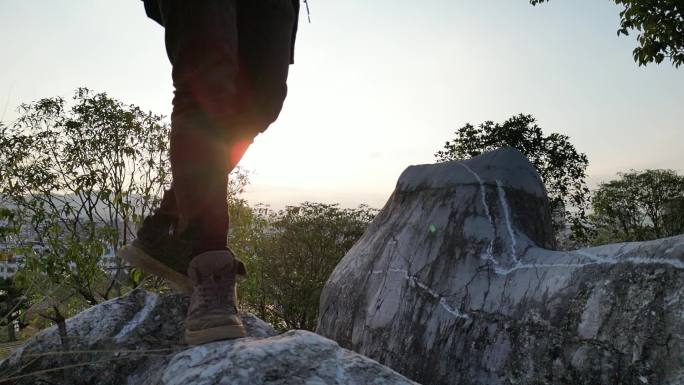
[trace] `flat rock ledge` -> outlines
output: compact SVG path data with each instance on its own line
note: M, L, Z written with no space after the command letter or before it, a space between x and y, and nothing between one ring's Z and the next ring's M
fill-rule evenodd
M125 296L99 304L67 320L68 350L63 347L56 326L46 329L28 341L0 363L0 384L107 385L170 385L191 384L195 385L252 384L416 384L388 368L366 357L342 348L335 342L308 331L294 330L278 335L271 326L250 313L240 313L248 333L248 338L217 342L193 347L183 345L183 321L188 302L187 296L178 295L163 295L137 290Z

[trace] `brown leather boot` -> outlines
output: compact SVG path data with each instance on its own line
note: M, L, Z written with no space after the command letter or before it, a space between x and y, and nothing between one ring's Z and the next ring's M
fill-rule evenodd
M192 281L186 276L184 268L187 268L192 252L192 245L174 236L166 235L153 242L138 238L118 250L117 256L127 262L132 266L137 267L150 274L153 274L168 280L171 286L184 293L191 293L193 286Z
M193 282L187 277L187 268L194 252L193 243L188 240L180 238L177 233L179 217L174 189L165 190L160 206L153 214L146 217L137 232L137 238L117 251L117 255L132 266L137 267L149 273L167 279L171 285L184 292L192 293Z
M236 275L242 275L246 273L244 266L233 254L230 250L219 250L201 253L193 258L188 268L188 275L194 284L187 316L185 322L185 342L190 345L197 345L219 340L237 338L246 336L246 332L238 315L237 306L236 283Z

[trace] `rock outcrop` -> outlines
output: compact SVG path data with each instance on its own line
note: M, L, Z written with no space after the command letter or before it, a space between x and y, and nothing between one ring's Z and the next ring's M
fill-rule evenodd
M416 384L402 376L370 359L340 347L337 343L310 332L293 330L277 336L272 327L251 314L241 313L249 337L230 341L221 341L194 347L183 346L183 320L187 306L187 297L179 295L158 295L143 291L134 291L128 295L97 305L68 320L69 350L63 348L56 327L49 328L34 337L0 363L0 384L119 385L145 385L286 384Z
M532 165L515 149L500 149L466 161L409 167L400 177L394 194L363 236L339 263L322 292L318 332L346 347L372 358L423 384L684 384L684 235L650 242L617 244L565 252L549 250L554 246L546 191Z

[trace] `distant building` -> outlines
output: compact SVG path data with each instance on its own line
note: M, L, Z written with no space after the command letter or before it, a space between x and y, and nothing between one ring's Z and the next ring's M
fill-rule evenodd
M21 237L28 236L27 231L24 230L19 236L13 235L4 237L4 242L0 242L0 278L8 278L13 276L24 263L24 256L15 254L15 250L18 245L18 238ZM40 248L41 246L37 244L34 244L33 248Z
M12 257L5 260L0 261L0 278L7 278L11 277L16 273L17 269L21 266L23 262L23 258L19 257Z
M15 254L18 243L18 239L35 239L32 232L23 229L20 235L14 235L6 238L4 242L0 241L0 278L7 278L11 277L24 265L25 259L25 255ZM100 259L100 264L106 272L114 272L120 263L117 259L114 247L108 247ZM38 251L44 247L40 242L32 242L34 250Z

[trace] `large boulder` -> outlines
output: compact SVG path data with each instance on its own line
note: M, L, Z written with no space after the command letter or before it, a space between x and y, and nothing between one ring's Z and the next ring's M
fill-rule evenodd
M465 161L408 167L401 176L389 201L359 241L340 262L326 284L321 297L318 332L346 347L372 358L423 384L684 384L684 236L639 243L626 243L569 251L555 251L547 195L534 167L515 149L501 149Z
M143 291L134 291L128 295L102 303L89 309L67 321L68 349L63 346L56 327L49 328L34 337L0 363L0 384L111 385L139 385L282 384L416 384L404 377L372 360L340 347L337 343L310 332L298 330L277 335L272 327L249 313L240 314L248 333L248 338L217 342L189 348L183 344L183 320L187 307L187 297L179 295L159 295Z

